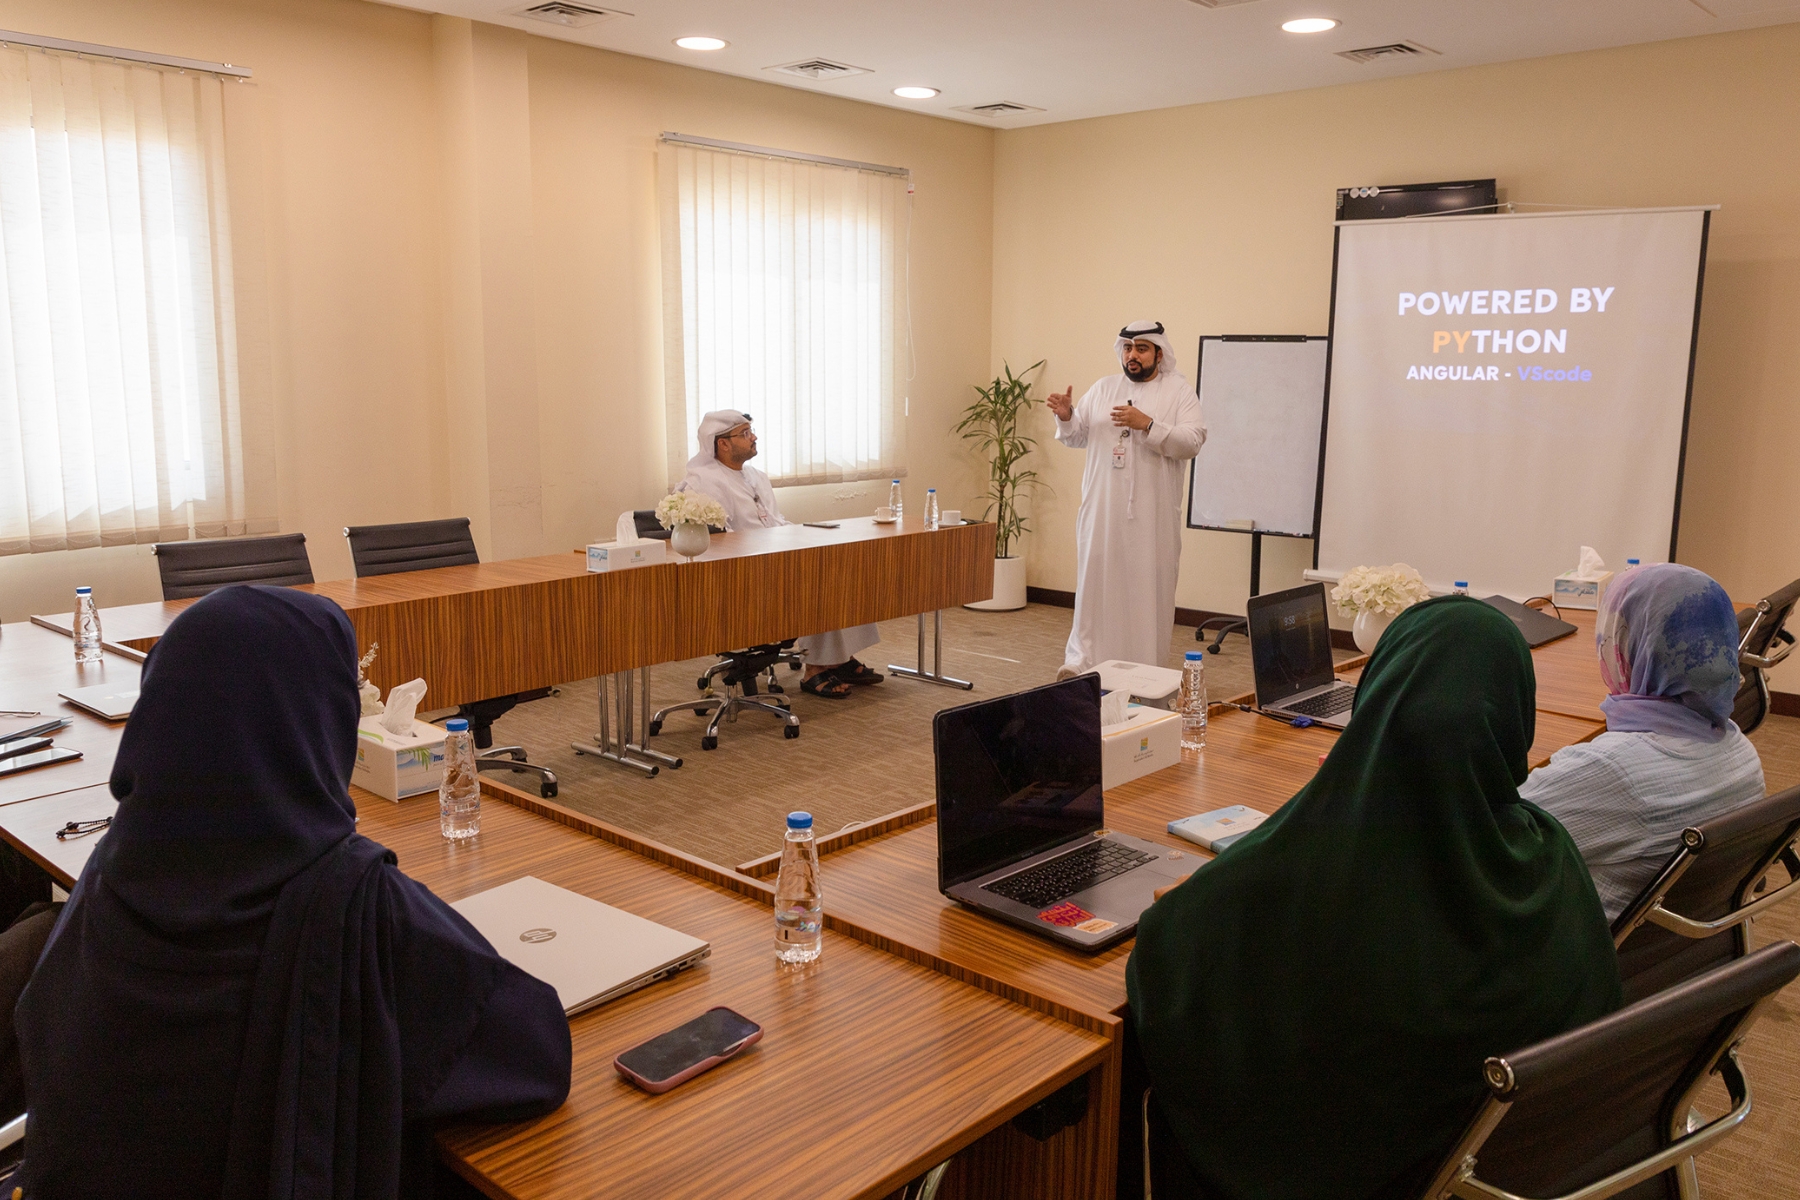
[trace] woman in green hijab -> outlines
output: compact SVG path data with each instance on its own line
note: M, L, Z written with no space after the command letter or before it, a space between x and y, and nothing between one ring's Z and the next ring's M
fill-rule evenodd
M1207 1200L1415 1197L1483 1096L1482 1062L1609 1013L1621 1003L1615 955L1594 886L1575 846L1558 822L1518 796L1534 734L1535 679L1527 644L1504 614L1463 596L1416 604L1386 629L1364 673L1352 719L1314 779L1269 820L1144 913L1127 975L1131 1009L1156 1099Z

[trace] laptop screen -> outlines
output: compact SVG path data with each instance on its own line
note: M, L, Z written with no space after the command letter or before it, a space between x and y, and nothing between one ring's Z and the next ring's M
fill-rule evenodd
M1249 599L1247 616L1257 703L1266 707L1313 688L1329 685L1334 678L1330 633L1323 584L1314 584Z
M934 725L940 887L950 887L1103 828L1100 686L1098 674L1090 673L1066 681L937 713Z

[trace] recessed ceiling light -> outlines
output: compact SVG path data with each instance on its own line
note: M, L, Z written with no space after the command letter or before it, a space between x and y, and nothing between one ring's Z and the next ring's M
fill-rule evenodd
M1284 22L1281 27L1284 31L1292 33L1317 33L1327 31L1338 26L1339 22L1335 19L1325 18L1301 18Z
M725 40L714 37L704 36L689 36L675 39L675 44L680 48L699 51L711 51L725 48L728 44Z
M904 86L893 89L893 94L901 98L919 100L934 98L939 94L939 90L934 88L918 86Z

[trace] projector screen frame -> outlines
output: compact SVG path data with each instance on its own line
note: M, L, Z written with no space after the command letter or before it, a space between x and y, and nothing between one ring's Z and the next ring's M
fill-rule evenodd
M1315 532L1311 574L1318 572L1320 561L1320 539L1329 436L1333 355L1336 348L1336 316L1341 234L1343 226L1386 225L1396 222L1429 221L1433 223L1469 220L1491 220L1502 214L1509 219L1564 216L1574 212L1595 215L1626 213L1701 212L1701 222L1693 313L1689 345L1681 428L1676 465L1668 562L1677 562L1680 512L1685 479L1685 460L1690 428L1693 389L1712 213L1722 206L1715 204L1628 208L1562 209L1553 212L1492 214L1449 214L1334 221L1332 262L1328 324L1325 389L1321 415L1321 433L1314 521Z

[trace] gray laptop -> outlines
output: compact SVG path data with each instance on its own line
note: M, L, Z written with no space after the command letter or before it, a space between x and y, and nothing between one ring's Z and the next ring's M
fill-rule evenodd
M667 977L709 956L709 943L530 876L526 876L455 902L452 906L483 935L503 958L555 988L567 1015L573 1015Z
M1276 715L1341 729L1349 723L1356 687L1335 679L1324 584L1316 583L1249 599L1246 614L1257 707Z
M1191 861L1172 867L1168 850L1152 842L1107 831L1104 819L1099 675L1090 673L1056 684L939 712L934 722L940 891L947 897L1052 940L1092 953L1130 937L1156 889L1177 881L1192 870Z
M139 693L138 687L122 688L107 684L73 689L59 693L60 698L108 721L122 721L128 719Z

